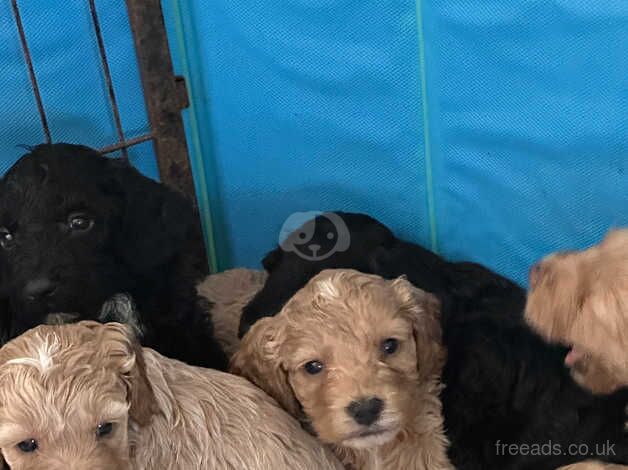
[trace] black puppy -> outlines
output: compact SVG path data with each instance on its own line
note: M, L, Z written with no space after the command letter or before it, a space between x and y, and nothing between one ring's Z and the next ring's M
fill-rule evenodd
M366 215L337 213L344 221L348 229L352 248L343 253L336 253L321 262L312 262L300 256L287 255L280 246L265 258L264 266L269 273L265 286L244 310L241 326L244 331L262 316L276 314L287 300L314 275L326 268L352 268L390 278L406 275L413 284L436 295L442 303L443 340L448 350L448 359L442 376L446 387L442 395L446 431L451 442L450 457L456 468L466 470L553 470L560 466L592 458L610 462L624 463L628 462L628 443L624 429L624 409L628 401L628 391L621 391L607 397L595 397L575 383L563 365L565 349L547 344L527 326L523 319L525 292L520 286L476 263L452 263L417 245L399 240L382 224ZM316 236L307 243L317 244ZM610 449L603 447L608 442L612 445Z
M243 310L239 330L240 338L260 318L276 314L287 301L314 276L324 269L351 268L366 273L377 274L386 278L393 278L403 274L415 285L435 295L449 307L443 310L449 313L456 309L468 311L464 302L493 302L496 298L503 311L522 313L521 306L525 301L525 293L518 285L478 264L469 262L451 263L421 246L397 239L389 228L375 219L365 214L335 212L322 214L291 233L281 245L267 254L262 261L263 268L270 274L263 288ZM329 233L337 233L337 218L341 219L349 243L345 250L334 252L323 258L314 259L297 245L300 239L307 239L306 245L325 246ZM456 303L450 302L455 293ZM504 308L506 298L510 304Z
M51 312L67 312L77 314L76 319L101 319L101 306L116 293L128 293L135 301L139 317L136 321L143 335L143 344L164 354L192 364L222 369L226 368L226 357L213 337L208 308L197 295L194 284L204 276L207 269L202 254L202 240L192 205L181 195L142 175L124 161L104 157L89 147L67 144L39 145L19 160L0 181L0 301L2 305L0 330L3 342L46 320Z
M315 275L325 269L340 268L350 266L362 272L368 272L370 268L370 260L364 255L379 247L388 248L395 244L396 238L388 228L367 215L339 212L328 214L323 214L308 222L288 236L281 246L267 254L262 263L265 270L271 274L262 289L243 310L239 327L239 334L241 338L255 322L264 316L271 316L277 313L286 302ZM306 246L324 247L330 244L328 236L339 233L349 239L341 241L344 245L341 251L327 250L324 256L312 256L312 251L299 246L301 240L307 240ZM341 218L342 227L338 226L338 218Z
M468 316L473 313L494 314L500 317L511 315L521 319L526 300L526 291L514 282L477 263L469 262L449 262L432 252L418 245L398 240L390 247L378 247L368 257L371 272L391 280L403 274L416 286L437 296L441 302L444 322L450 318L459 319L462 314Z

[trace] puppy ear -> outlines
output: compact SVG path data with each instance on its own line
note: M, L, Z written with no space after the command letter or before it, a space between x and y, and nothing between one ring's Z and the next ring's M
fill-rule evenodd
M416 346L417 366L420 381L424 381L440 376L446 357L446 351L442 342L442 333L440 319L440 303L435 296L417 288L403 276L391 282L401 301L402 309L409 315L413 325L413 332Z
M167 187L144 176L131 166L112 159L111 164L118 192L122 197L123 210L121 230L117 239L117 250L125 261L138 273L145 272L165 264L179 251L189 237L192 230L200 231L196 223L193 206L183 195Z
M288 381L288 375L281 362L280 353L280 348L283 341L283 334L280 324L282 320L280 315L273 317L267 317L258 321L243 338L239 349L231 360L230 371L235 374L245 377L263 390L277 401L287 411L294 416L298 415L300 406Z
M118 323L106 323L104 327L104 336L103 347L107 356L114 364L127 388L127 399L130 405L129 416L134 422L141 426L148 424L151 418L158 410L155 396L147 376L146 369L142 347L128 326Z

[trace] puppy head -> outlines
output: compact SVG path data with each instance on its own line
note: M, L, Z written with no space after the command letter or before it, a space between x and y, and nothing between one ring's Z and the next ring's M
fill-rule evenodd
M240 350L233 358L232 369L247 377L275 398L292 414L305 419L306 423L324 442L355 448L365 448L384 444L400 433L421 404L417 397L419 385L437 380L445 356L441 341L438 303L434 297L415 288L403 278L392 281L350 270L326 270L315 277L289 301L278 315L260 320L244 338Z
M13 470L110 469L130 469L128 431L130 421L139 427L149 421L154 403L152 392L145 376L141 350L124 325L113 323L104 325L94 322L81 322L76 324L57 326L40 326L7 343L0 351L0 380L3 385L0 391L0 447L3 457Z
M311 217L319 212L299 213L294 214L285 221L280 239L284 239L280 246L266 255L262 262L264 268L268 273L268 278L263 287L243 309L237 336L241 338L258 319L278 313L288 300L314 276L325 269L340 268L349 268L368 273L372 272L373 264L370 256L364 256L364 253L371 253L379 249L393 246L398 241L390 229L375 219L365 214L335 211L322 213L307 223L307 217ZM316 250L317 256L312 258L313 250ZM310 250L307 245L314 245Z
M566 364L571 367L576 380L596 392L609 392L624 384L628 384L628 229L611 231L600 244L579 252L569 252L550 255L532 268L530 275L530 288L526 309L526 320L549 340L569 345L573 348L566 358Z
M77 312L82 319L93 319L104 301L115 293L129 290L137 277L149 278L181 251L185 237L194 220L192 208L184 199L164 186L145 177L121 160L104 157L92 149L75 144L39 145L19 160L0 181L0 295L9 299L11 310L11 337L43 322L49 312Z

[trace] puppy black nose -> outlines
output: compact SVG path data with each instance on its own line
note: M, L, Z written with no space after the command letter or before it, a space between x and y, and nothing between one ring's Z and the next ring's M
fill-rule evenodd
M38 300L43 298L52 296L56 289L56 285L50 280L46 278L40 278L34 280L28 281L25 286L23 292L24 296L29 300Z
M363 398L359 400L351 402L346 408L347 413L359 424L367 426L373 424L380 416L384 406L384 401L376 397L372 397L370 398Z

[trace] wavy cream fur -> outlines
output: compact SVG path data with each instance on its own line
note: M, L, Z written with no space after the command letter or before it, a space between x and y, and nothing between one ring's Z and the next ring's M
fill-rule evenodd
M530 324L551 341L563 342L577 349L582 358L574 364L573 377L584 386L595 392L607 393L619 387L628 385L628 229L612 230L601 243L583 251L553 254L544 259L534 271L526 309L526 317Z
M225 373L190 366L162 356L153 350L139 347L123 325L81 322L73 325L38 327L5 345L0 352L0 449L13 470L108 470L279 469L310 470L343 468L333 454L300 428L299 424L264 393L244 379ZM39 366L41 349L54 340L57 347L44 349L51 352L50 363L43 375ZM95 433L96 425L102 421L116 423L112 435L98 439ZM32 438L38 441L39 447L34 453L22 453L16 447L17 442Z

